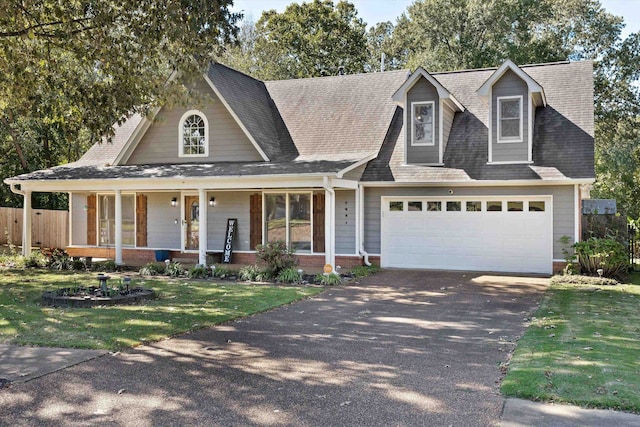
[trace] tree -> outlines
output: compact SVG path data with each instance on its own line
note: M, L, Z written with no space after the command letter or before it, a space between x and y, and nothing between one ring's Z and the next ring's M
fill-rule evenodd
M352 73L364 71L364 65L367 58L365 32L366 24L357 16L357 12L353 4L341 0L336 4L329 0L316 0L312 2L299 4L293 3L287 7L283 13L272 10L264 12L256 24L256 34L253 58L257 67L248 69L254 76L263 79L282 79L320 76L323 71L336 75L340 66L347 72Z
M232 0L201 1L195 0L144 2L131 0L71 1L0 0L3 12L0 16L0 147L6 155L0 169L5 177L77 159L90 144L111 133L114 122L123 120L135 113L147 114L154 106L184 101L188 94L181 81L199 74L237 30L235 23L241 16L228 11ZM4 203L16 202L3 186ZM182 79L169 79L173 75L179 75Z

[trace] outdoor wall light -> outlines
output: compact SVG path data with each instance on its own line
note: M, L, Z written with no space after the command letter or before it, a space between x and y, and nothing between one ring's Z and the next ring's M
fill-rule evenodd
M85 204L83 208L84 211L88 211L88 205Z
M215 197L212 196L209 201L209 206L212 207L216 206L216 202Z
M177 205L177 198L175 197L174 196L171 200L171 205L172 207L176 207Z

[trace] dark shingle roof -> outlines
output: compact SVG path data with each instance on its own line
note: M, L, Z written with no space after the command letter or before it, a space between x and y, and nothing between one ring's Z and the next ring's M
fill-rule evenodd
M79 180L132 179L145 179L202 178L281 175L330 174L338 173L354 163L350 161L333 161L322 160L318 161L264 162L234 162L182 164L123 165L117 166L89 165L60 166L17 176L10 179L17 181L40 180Z
M297 157L298 153L285 124L264 83L251 77L220 64L211 64L207 74L211 81L256 142L271 161L291 160Z
M406 128L402 126L403 114L396 114L391 129L398 129L391 138L387 138L378 158L369 163L361 179L365 181L427 182L487 180L594 178L594 138L592 62L585 61L572 63L559 63L521 67L544 88L548 105L543 108L536 108L533 147L533 165L488 165L488 106L485 100L478 96L476 91L495 70L476 70L460 72L433 74L467 109L461 113L456 113L444 156L444 167L434 167L414 165L404 165L404 141Z
M114 125L114 134L110 141L104 139L100 142L95 144L76 162L67 166L76 165L82 166L91 165L100 165L113 164L120 153L135 130L142 120L141 114L135 114L120 125Z
M264 82L288 128L292 138L300 154L300 159L360 159L378 152L395 111L396 106L392 98L393 93L401 86L408 76L407 70L389 72L322 77L316 78Z

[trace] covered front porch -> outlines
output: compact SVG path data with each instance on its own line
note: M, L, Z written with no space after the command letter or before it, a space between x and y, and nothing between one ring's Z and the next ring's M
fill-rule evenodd
M231 262L241 264L254 264L256 245L282 239L295 250L302 267L321 267L326 264L348 266L361 265L363 259L359 250L362 221L361 191L357 182L325 175L316 175L312 177L213 178L190 179L70 180L66 182L46 181L47 191L62 191L63 186L69 195L69 245L66 249L71 256L87 256L113 259L116 264L142 264L155 260L156 251L167 251L172 259L187 259L202 265L218 263L230 243L233 255ZM25 197L25 217L30 209L31 182L22 182L19 189L14 183L12 189ZM229 220L235 224L233 237L229 242L227 233ZM25 245L24 253L28 254L30 245ZM26 221L24 233L30 235Z

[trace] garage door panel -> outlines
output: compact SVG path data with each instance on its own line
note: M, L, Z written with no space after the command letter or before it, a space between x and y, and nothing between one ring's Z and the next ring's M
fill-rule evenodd
M548 209L542 212L514 211L489 212L485 211L471 212L465 211L466 203L462 202L463 211L420 211L384 212L382 220L382 263L384 267L422 268L515 272L527 273L531 272L550 273L552 264L552 233L551 198L539 196L535 200L545 200ZM504 196L496 197L475 198L474 201L505 200ZM422 200L425 207L431 199L412 198L411 200ZM446 209L446 202L441 199L443 209ZM503 201L503 208L506 209L507 203ZM485 202L482 209L486 209Z

